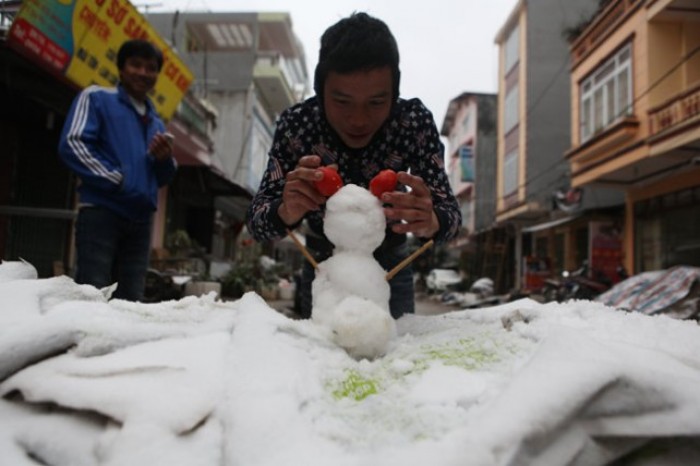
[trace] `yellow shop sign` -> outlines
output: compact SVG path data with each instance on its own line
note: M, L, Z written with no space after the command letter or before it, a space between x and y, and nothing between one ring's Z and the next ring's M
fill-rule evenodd
M160 115L167 120L172 116L193 79L192 73L147 21L128 0L24 0L10 31L8 42L16 50L56 74L83 88L93 84L111 86L118 82L116 59L117 51L124 41L134 38L148 39L163 51L164 64L157 84L151 97Z

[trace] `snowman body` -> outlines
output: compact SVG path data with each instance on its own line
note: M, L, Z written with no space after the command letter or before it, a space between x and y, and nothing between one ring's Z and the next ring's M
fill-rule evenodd
M372 359L385 354L388 344L396 334L396 324L389 311L390 287L385 278L386 272L373 257L373 251L383 242L386 225L383 209L379 200L367 190L349 183L328 199L324 223L324 233L335 246L334 254L325 261L319 263L312 289L312 319L331 330L335 342L356 359L367 358Z

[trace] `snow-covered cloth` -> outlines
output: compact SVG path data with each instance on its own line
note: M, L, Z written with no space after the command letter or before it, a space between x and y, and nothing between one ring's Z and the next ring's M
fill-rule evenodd
M309 320L291 320L273 310L253 292L234 302L221 302L211 295L155 304L106 301L100 291L62 277L51 279L19 279L0 282L0 457L5 465L102 465L342 465L602 465L626 455L629 464L690 464L700 453L700 329L694 322L623 312L589 301L541 304L529 300L435 316L406 315L397 321L398 333L383 359L356 361L330 339L320 326Z
M665 270L645 272L630 277L597 297L596 300L610 306L643 313L649 315L661 312L680 301L688 296L694 285L700 282L700 268L688 266L676 266Z

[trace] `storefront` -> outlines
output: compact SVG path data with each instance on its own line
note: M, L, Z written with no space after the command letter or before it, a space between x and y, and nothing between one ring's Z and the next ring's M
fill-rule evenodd
M635 243L635 256L636 272L665 269L677 265L700 266L700 186L694 186L645 199L634 203Z
M76 91L66 83L56 79L7 47L0 40L0 143L0 253L0 258L14 260L21 258L33 264L41 276L50 276L61 272L64 265L69 261L72 236L73 208L72 177L59 160L56 151L64 116Z
M615 283L620 280L620 268L623 264L623 242L621 216L621 209L609 209L595 212L577 214L530 226L522 229L524 254L522 283L526 289L536 289L542 285L544 279L551 276L557 276L564 270L570 271L580 268L586 263L590 272L600 276L605 275L611 282Z

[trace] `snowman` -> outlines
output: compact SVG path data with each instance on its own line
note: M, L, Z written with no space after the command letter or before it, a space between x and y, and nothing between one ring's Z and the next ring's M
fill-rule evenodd
M353 184L349 184L342 187L327 200L323 232L335 246L333 255L318 265L312 287L312 320L331 330L333 340L356 359L373 359L385 354L389 343L396 336L396 325L389 308L390 287L385 278L386 272L373 257L373 251L380 246L384 238L386 222L382 205L378 198L365 188Z

